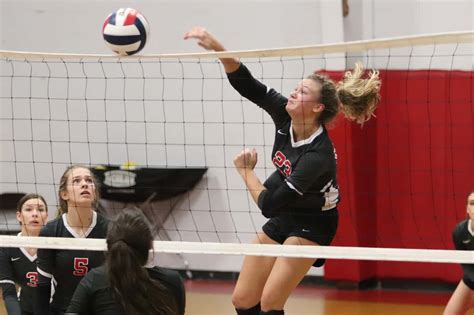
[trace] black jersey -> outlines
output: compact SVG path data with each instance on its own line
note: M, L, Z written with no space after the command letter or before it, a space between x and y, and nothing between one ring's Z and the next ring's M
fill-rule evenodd
M3 297L5 301L9 300L14 301L19 298L20 307L23 312L33 312L33 299L34 289L37 285L38 281L38 274L36 268L36 255L31 255L23 248L0 248L0 282L3 292ZM21 289L18 297L17 294L15 284L18 284Z
M115 315L125 314L121 306L115 299L110 289L106 273L105 267L101 266L92 270L88 275L83 278L78 286L69 306L67 310L67 314ZM150 277L160 282L168 291L170 296L175 298L179 313L177 314L184 314L185 308L185 292L183 283L179 274L174 271L157 267L152 268L147 268Z
M74 250L56 250L38 249L38 255L37 268L39 277L38 290L39 295L36 299L37 312L41 314L49 307L45 305L46 295L43 291L45 287L49 286L53 276L56 283L56 291L53 297L51 307L57 310L65 310L68 305L76 287L80 281L87 273L91 269L101 265L105 259L104 252L98 251ZM80 237L67 223L66 213L62 216L48 223L40 232L40 236L53 237L76 238ZM86 238L106 238L107 228L107 221L100 215L94 212L91 226L86 233Z
M303 219L312 212L334 209L339 201L339 193L336 175L336 153L333 145L324 126L320 127L312 136L302 141L294 142L291 119L285 109L288 99L275 90L267 87L253 77L245 66L241 65L237 71L228 74L229 82L240 94L256 104L270 114L276 127L274 146L272 152L272 161L277 169L264 183L266 190L260 194L258 204L264 215L270 217L284 213L289 213Z
M471 227L471 220L467 219L457 224L452 233L452 237L454 245L457 250L474 250L474 233ZM461 264L465 275L472 281L474 281L474 264Z

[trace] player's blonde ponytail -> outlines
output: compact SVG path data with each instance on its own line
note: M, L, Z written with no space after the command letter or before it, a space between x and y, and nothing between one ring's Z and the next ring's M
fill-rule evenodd
M379 72L375 70L370 72L367 78L363 78L365 72L361 63L356 63L353 71L348 71L346 72L342 81L338 82L337 87L337 94L338 98L341 103L341 110L348 119L353 120L362 125L372 117L380 99L380 93L381 81L379 77Z

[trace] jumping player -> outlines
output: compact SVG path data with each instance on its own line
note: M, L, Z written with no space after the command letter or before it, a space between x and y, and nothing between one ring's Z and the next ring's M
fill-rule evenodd
M353 72L347 72L343 81L336 84L323 75L313 74L302 80L287 98L255 79L247 68L235 58L220 58L231 85L243 96L267 111L274 121L276 130L272 156L272 161L277 170L262 184L254 171L257 160L256 150L245 149L235 158L234 163L252 197L263 213L269 219L253 243L300 245L329 245L335 235L338 223L338 209L339 193L336 176L336 155L325 126L342 110L347 118L362 124L371 117L379 100L380 80L376 71L372 72L367 79L362 78L364 72L361 66L357 65ZM252 315L265 314L284 314L284 306L290 294L303 278L312 265L319 266L325 261L305 258L267 257L247 256L244 261L233 295L233 303L238 314ZM225 50L222 44L212 35L201 27L196 27L185 34L184 39L195 38L204 49L220 52Z

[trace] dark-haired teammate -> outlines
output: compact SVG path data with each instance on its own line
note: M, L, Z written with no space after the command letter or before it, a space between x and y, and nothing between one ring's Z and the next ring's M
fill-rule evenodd
M444 312L445 315L452 315L465 314L469 309L474 307L474 260L472 264L462 264L464 275L450 299ZM468 194L466 210L468 218L457 224L453 231L452 236L453 242L457 250L474 250L474 190Z
M336 232L338 221L337 204L339 200L339 195L336 177L336 155L325 126L342 110L347 118L362 123L369 119L376 107L379 97L380 82L377 72L373 72L367 80L362 78L364 72L361 66L357 65L354 71L346 73L344 80L336 85L325 76L314 74L301 81L288 98L253 78L248 69L235 58L220 58L232 86L243 96L264 109L272 117L276 129L272 160L277 170L262 184L254 172L254 168L257 162L256 150L245 149L234 159L234 163L254 200L262 211L263 215L270 219L263 227L263 232L259 233L253 243L304 245L329 245ZM254 315L263 314L284 314L283 308L291 292L298 284L312 265L322 265L322 260L298 258L247 256L244 261L233 296L233 303L238 314ZM203 48L215 51L224 51L222 44L203 28L197 26L185 35L185 39L195 38Z
M40 236L72 238L105 238L107 231L107 221L98 213L94 209L98 195L98 189L92 173L87 167L79 166L71 166L64 173L60 181L59 194L60 205L57 218L46 225L40 232ZM37 267L39 278L35 301L35 314L45 315L56 314L63 314L67 308L78 283L91 269L101 265L104 260L104 253L99 251L71 250L60 250L38 249ZM53 277L56 283L56 289L50 306L50 284Z
M3 298L7 311L9 315L21 315L33 314L33 303L34 289L36 288L38 280L38 274L36 268L36 249L32 248L0 248L0 286L3 292ZM16 212L16 217L21 225L21 231L17 236L38 236L41 229L47 221L48 215L48 211L46 202L42 196L37 194L27 194L18 201ZM17 294L15 283L21 287L20 295Z
M81 281L75 292L66 314L111 315L133 314L148 315L183 315L185 308L185 295L184 286L181 278L177 272L157 267L145 267L149 257L149 250L153 248L153 236L148 221L140 211L125 210L110 222L107 238L107 246L106 261L104 265L94 269L85 277Z

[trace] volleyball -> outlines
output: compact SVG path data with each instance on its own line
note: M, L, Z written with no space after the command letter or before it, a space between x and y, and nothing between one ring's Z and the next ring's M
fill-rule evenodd
M107 45L116 53L123 56L132 55L143 49L149 37L149 28L148 23L144 16L134 9L130 8L120 8L107 17L103 25L102 31L103 37Z

